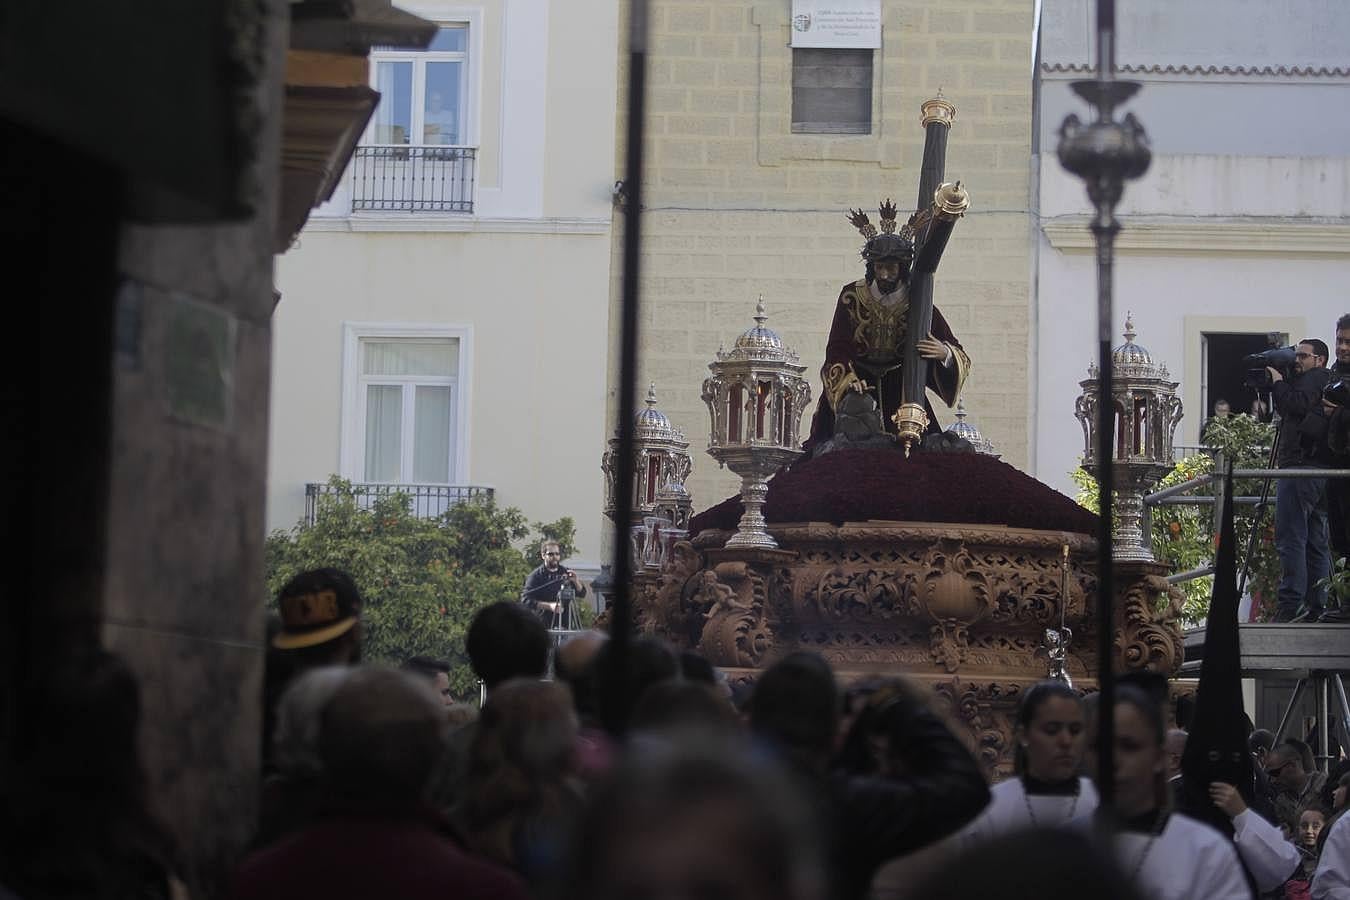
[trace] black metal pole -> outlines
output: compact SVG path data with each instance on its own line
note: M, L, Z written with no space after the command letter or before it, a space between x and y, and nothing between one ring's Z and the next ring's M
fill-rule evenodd
M1072 90L1094 107L1094 120L1085 127L1074 114L1065 118L1057 155L1066 169L1084 179L1095 214L1090 226L1096 243L1098 342L1097 476L1100 500L1097 603L1099 704L1098 741L1098 787L1102 809L1109 815L1114 807L1114 568L1111 543L1113 510L1115 413L1112 397L1113 371L1110 345L1113 322L1113 283L1114 240L1120 229L1114 213L1126 180L1139 177L1147 169L1151 156L1142 126L1130 114L1121 122L1114 121L1115 108L1139 89L1138 83L1114 80L1115 0L1097 0L1097 79L1072 83Z
M629 542L631 527L631 493L634 480L634 426L636 399L638 330L640 301L639 291L646 58L648 23L648 0L631 0L629 7L630 22L625 191L621 324L618 408L618 438L616 482L623 501L615 504L614 592L610 612L610 663L604 688L608 695L605 726L614 735L622 734L626 724L629 691L628 660L633 620L631 589L632 572Z
M1115 408L1112 398L1113 370L1111 350L1113 253L1114 238L1119 229L1108 209L1104 215L1100 205L1092 229L1097 241L1099 398L1097 416L1099 506L1098 539L1098 658L1099 662L1098 789L1101 807L1111 809L1114 801L1114 671L1114 567L1112 546L1114 470Z
M1113 265L1114 241L1120 229L1113 213L1114 202L1109 191L1099 191L1093 197L1096 214L1091 226L1096 245L1099 394L1097 431L1098 443L1099 522L1098 535L1098 638L1099 684L1098 763L1097 784L1101 806L1109 810L1114 808L1114 573L1112 546L1114 470L1115 408L1113 400L1113 366L1111 342L1113 326ZM1114 78L1114 0L1097 0L1097 80L1104 85ZM1110 110L1099 107L1098 122L1110 117Z

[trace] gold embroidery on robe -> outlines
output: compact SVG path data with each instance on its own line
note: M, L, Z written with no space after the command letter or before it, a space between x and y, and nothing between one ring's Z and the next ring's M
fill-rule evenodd
M889 306L874 297L865 279L856 282L844 294L842 299L849 312L855 326L853 342L863 356L890 354L898 358L902 353L904 340L907 330L908 303L907 290L903 285L900 289L904 294L899 302Z
M840 401L846 391L860 380L850 365L836 363L828 364L822 368L822 378L824 393L831 409L837 409Z

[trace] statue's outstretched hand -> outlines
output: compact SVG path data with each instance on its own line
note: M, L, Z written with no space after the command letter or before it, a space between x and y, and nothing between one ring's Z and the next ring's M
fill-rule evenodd
M946 345L932 337L930 333L930 335L917 341L917 349L919 354L922 358L939 361L945 360L948 352Z
M865 393L869 387L866 381L858 380L849 384L849 389L850 389L858 393Z

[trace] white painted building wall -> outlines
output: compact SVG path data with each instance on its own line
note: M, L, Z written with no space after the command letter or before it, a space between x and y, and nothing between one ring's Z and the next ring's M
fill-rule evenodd
M271 422L268 528L288 528L304 513L304 486L336 472L361 482L355 463L361 428L343 397L344 350L366 325L402 329L423 326L461 337L460 414L462 446L457 454L453 483L494 487L500 504L520 507L532 520L547 521L568 514L576 520L579 552L574 564L584 571L599 559L606 376L618 28L616 4L565 4L547 0L484 0L478 3L424 1L400 5L421 16L445 23L468 23L471 61L468 142L479 148L473 213L353 212L351 172L330 202L315 212L294 248L278 261Z
M1332 344L1335 320L1350 307L1350 6L1318 0L1235 0L1222 6L1148 1L1121 6L1119 45L1120 77L1143 82L1143 89L1128 105L1148 132L1155 158L1147 174L1128 185L1117 213L1124 227L1117 241L1114 332L1118 344L1127 312L1133 312L1138 339L1178 379L1186 413L1176 441L1195 444L1206 413L1201 408L1201 333L1287 331L1293 340L1317 336ZM1089 363L1096 360L1096 269L1087 221L1091 211L1082 182L1062 170L1055 156L1059 125L1070 111L1089 119L1088 108L1069 90L1069 81L1088 76L1091 18L1086 0L1046 0L1043 24L1038 93L1038 228L1031 353L1034 475L1043 481L1072 494L1068 472L1078 464L1085 440L1072 411Z

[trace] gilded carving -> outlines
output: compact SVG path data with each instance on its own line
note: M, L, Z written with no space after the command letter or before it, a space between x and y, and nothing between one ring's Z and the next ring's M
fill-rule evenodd
M948 622L971 625L983 618L993 606L989 586L989 578L963 544L943 539L930 546L924 558L924 591L921 596L926 610L939 624Z
M1002 683L994 682L983 684L968 683L957 678L933 684L939 708L945 708L949 716L965 726L971 750L987 771L996 778L1011 774L1011 751L1013 740L1013 720L1021 695L1021 687L1016 683Z
M871 569L852 571L836 566L821 575L814 590L814 611L821 617L838 620L870 620L875 617L883 620L914 614L917 610L915 573L887 573Z
M702 584L699 574L704 568L703 556L689 541L679 541L673 546L661 571L656 576L640 574L634 580L635 622L640 631L662 637L681 646L696 645L702 624L702 609L690 599Z
M943 667L950 673L956 672L966 657L966 651L969 645L969 630L965 624L954 619L938 620L930 630L930 653L934 662Z
M774 526L774 538L796 558L768 558L722 546L729 533L705 532L674 545L660 573L635 575L636 618L640 627L684 647L696 647L712 662L746 681L777 657L799 648L817 651L836 669L842 682L868 675L904 672L935 687L973 749L992 774L1011 773L1012 720L1024 686L1046 677L1048 663L1042 648L1043 630L1064 623L1075 633L1065 664L1077 684L1089 689L1097 670L1094 610L1097 585L1091 562L1095 542L1085 535L990 526L868 522L837 526L819 522ZM1179 621L1181 594L1163 578L1158 563L1118 566L1115 639L1118 667L1173 673L1183 659ZM1071 548L1067 581L1062 567L1062 546Z
M1180 589L1158 574L1144 574L1127 587L1123 599L1123 625L1117 629L1115 638L1116 666L1127 670L1147 669L1169 675L1178 671L1185 657L1179 626L1184 596Z
M726 667L756 667L775 643L765 615L765 594L763 580L743 563L722 563L713 570L704 570L700 589L694 596L707 607L702 614L704 621L698 644L706 658L715 665ZM736 583L734 588L720 581L722 576Z

